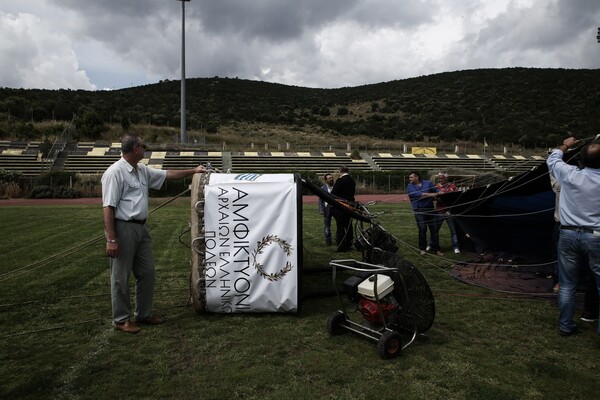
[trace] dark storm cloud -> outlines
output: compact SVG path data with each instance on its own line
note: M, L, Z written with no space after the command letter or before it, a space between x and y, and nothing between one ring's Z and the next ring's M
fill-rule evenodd
M561 67L571 68L596 67L598 58L588 53L595 41L595 33L600 17L600 2L596 0L560 0L553 2L535 2L529 7L516 7L510 4L506 11L489 20L484 28L467 35L463 41L467 50L466 63L472 67L506 66Z
M357 0L316 0L294 1L268 0L239 0L195 1L186 2L186 20L192 25L199 23L206 34L220 36L233 34L242 36L248 39L257 37L275 41L290 39L302 34L304 30L318 27L327 22L335 19L346 9L357 3ZM124 29L157 28L156 23L162 24L179 21L181 14L181 3L174 0L112 0L102 1L54 0L55 4L78 14L87 22L81 27L85 34L96 37L114 38Z
M271 44L306 39L309 43L297 47L311 53L297 56L308 58L316 54L318 49L307 35L336 20L350 8L360 3L355 0L304 1L296 2L269 0L248 1L244 0L198 1L186 2L186 37L189 76L201 76L220 75L224 76L261 77L260 65L262 56ZM74 25L81 35L103 43L121 57L134 58L142 62L149 71L167 76L175 76L179 67L179 54L181 3L174 0L144 1L140 0L89 2L73 0L54 0L56 4L80 16L82 23Z
M600 24L600 1L596 0L559 0L558 5L558 11L557 15L561 22L559 29L564 38L571 38L576 35L581 34L588 34L592 31L596 31L596 29ZM593 40L595 35L589 35L590 40Z
M248 1L244 0L200 1L191 13L200 20L208 33L215 33L219 35L233 33L250 38L258 37L272 41L279 41L294 38L301 35L305 30L316 29L329 22L333 21L348 8L351 8L357 4L357 0L316 0L294 1L262 0Z
M431 22L432 18L432 6L429 2L423 1L404 1L372 0L365 2L360 2L351 7L347 7L346 15L352 19L363 25L376 28L389 27L401 27L404 29L414 28L424 23Z
M117 17L125 15L130 17L143 19L149 16L154 15L164 9L176 6L175 1L155 0L112 0L92 1L70 0L55 0L51 1L58 6L67 9L78 12L83 16L87 16L91 18L109 16Z
M481 37L484 41L493 41L501 38L504 50L511 48L524 50L534 48L538 49L553 48L559 45L571 42L573 38L585 31L593 30L600 8L600 1L590 0L563 0L554 5L550 3L544 7L534 7L522 10L512 9L498 18L490 24L486 30L482 32ZM591 34L590 40L594 38Z
M255 39L276 42L295 39L302 36L307 32L314 32L326 25L342 21L354 21L360 25L381 28L387 26L410 28L431 20L431 5L422 1L400 2L388 0L372 0L368 1L348 0L314 0L294 1L272 0L238 0L196 1L186 2L186 19L191 26L199 24L204 34L220 36L238 35L249 40ZM78 14L84 23L79 26L81 33L97 39L112 39L116 47L127 38L127 33L141 32L146 29L160 29L171 23L176 23L180 17L180 2L173 0L106 0L102 1L54 0L55 4Z
M74 14L76 20L69 23L81 34L117 47L123 47L123 43L133 43L135 39L146 32L163 30L168 23L175 22L181 16L179 3L174 1L144 0L113 0L91 1L67 0L52 0L54 4Z
M600 0L311 0L192 0L186 3L186 25L187 77L226 76L316 87L353 86L452 70L517 66L536 67L597 68L600 64L600 45L596 44L596 29L600 21ZM180 75L181 1L171 0L1 0L0 9L0 85L31 87L114 88L155 82L161 79L178 79Z

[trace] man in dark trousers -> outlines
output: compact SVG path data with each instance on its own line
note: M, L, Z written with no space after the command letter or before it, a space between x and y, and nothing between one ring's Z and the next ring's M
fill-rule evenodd
M332 214L332 209L331 205L326 202L322 199L319 199L319 207L320 213L324 219L324 236L326 245L328 246L332 244L331 226ZM321 187L322 190L328 192L326 193L331 193L334 183L334 179L332 174L328 173L324 175L325 185L324 183Z
M353 238L352 219L350 214L338 209L334 209L333 216L336 222L336 236L337 252L347 252L351 250ZM331 194L346 200L354 202L356 198L354 198L356 186L354 179L350 176L348 167L343 166L339 170L340 174L339 178L335 181Z
M600 292L600 197L597 192L600 187L600 140L596 139L584 146L580 153L582 168L570 165L563 161L563 155L571 147L579 143L573 136L563 140L563 144L553 151L547 159L547 164L550 172L556 179L560 185L559 218L561 223L558 244L559 294L559 323L560 335L569 336L577 333L577 327L573 319L576 305L576 291L580 272L590 267L595 277L596 292ZM600 325L598 325L598 341L600 346Z
M112 311L113 324L116 330L134 334L138 333L141 329L137 324L156 325L162 324L165 320L152 314L155 272L150 233L147 226L149 188L160 189L165 179L173 180L207 172L203 166L184 170L164 170L151 168L140 162L144 157L146 145L140 136L129 134L123 138L121 147L122 157L108 168L102 177L103 212L106 240L106 253L109 258L110 268ZM135 321L130 321L131 315L129 289L129 278L132 273L136 279Z

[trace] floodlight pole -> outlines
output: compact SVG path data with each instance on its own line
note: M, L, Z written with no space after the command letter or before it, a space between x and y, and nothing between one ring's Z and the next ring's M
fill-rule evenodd
M185 2L189 2L191 0L176 0L181 1L182 5L182 25L181 58L181 102L180 111L181 115L180 130L180 140L182 144L187 143L186 128L186 86L185 63Z

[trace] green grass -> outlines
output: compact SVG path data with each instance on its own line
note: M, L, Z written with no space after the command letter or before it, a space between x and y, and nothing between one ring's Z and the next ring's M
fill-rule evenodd
M373 210L391 210L380 220L402 243L399 253L407 257L420 269L432 288L436 302L436 321L426 337L420 338L396 359L385 361L379 357L375 345L350 334L330 338L325 327L327 318L340 304L336 297L311 298L303 302L300 315L232 315L198 314L187 306L190 251L179 243L178 236L187 228L190 210L185 198L150 215L157 270L155 311L169 320L160 327L145 327L138 336L114 332L111 326L108 268L102 239L56 260L34 264L103 235L101 207L81 206L38 207L0 207L0 398L74 398L277 399L565 399L597 399L600 383L597 377L598 350L595 324L580 324L581 334L567 339L558 335L556 306L553 302L515 296L509 298L455 281L448 274L451 262L467 255L423 258L415 253L416 225L406 205L376 205ZM315 205L304 206L304 269L327 266L338 255L322 244L322 222ZM331 287L329 273L303 274L305 291ZM442 247L449 251L448 231L442 229ZM9 274L22 267L22 275Z

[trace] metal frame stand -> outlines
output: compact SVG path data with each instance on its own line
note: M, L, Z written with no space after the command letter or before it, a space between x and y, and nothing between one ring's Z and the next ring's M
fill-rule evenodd
M413 343L418 333L414 311L404 279L397 269L369 263L352 259L344 259L340 260L333 260L329 263L332 267L332 281L340 302L340 309L332 314L327 321L328 332L333 335L338 335L349 331L376 343L380 356L385 359L396 357L407 347ZM360 324L351 320L347 311L346 305L337 284L337 274L338 268L352 271L373 273L374 279L374 292L375 302L382 321L381 325L372 324L367 321ZM386 318L382 308L377 287L377 281L379 273L386 273L391 275L395 285L399 284L408 306L408 312L412 319L413 330L409 331L410 337L405 345L399 331L407 330L399 325L399 316L393 314Z

